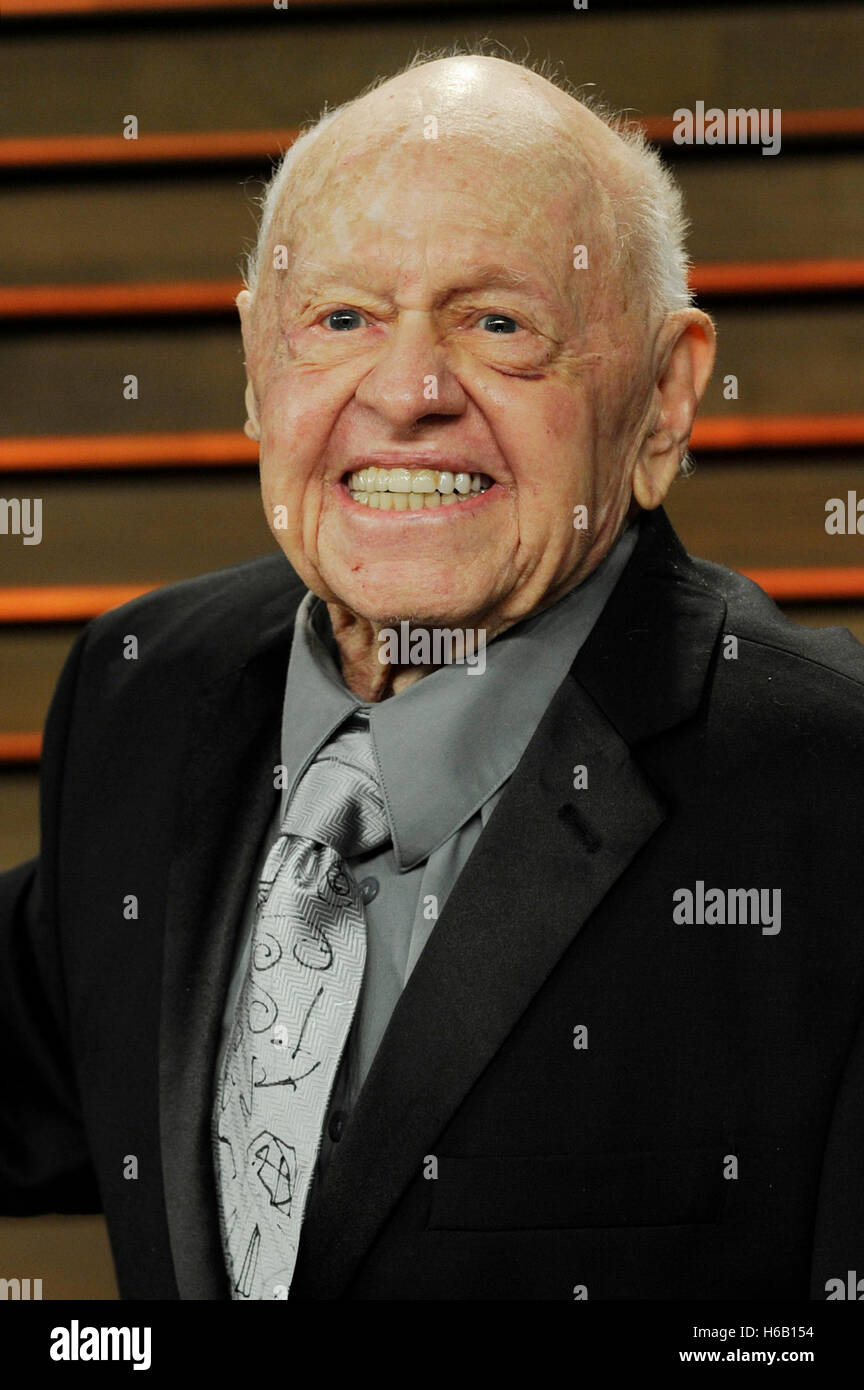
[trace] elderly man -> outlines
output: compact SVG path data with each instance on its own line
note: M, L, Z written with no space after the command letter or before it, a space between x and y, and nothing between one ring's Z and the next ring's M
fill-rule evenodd
M3 983L11 1096L0 1154L6 1211L104 1209L124 1296L223 1299L629 1299L825 1297L864 1262L864 961L862 861L843 842L861 830L862 653L847 633L799 630L750 582L685 554L663 513L713 361L713 324L689 302L679 193L651 150L541 76L504 60L469 55L417 65L324 119L293 146L270 187L241 312L247 367L247 432L260 441L263 502L281 554L166 589L98 619L77 641L59 684L45 735L42 857L7 876Z

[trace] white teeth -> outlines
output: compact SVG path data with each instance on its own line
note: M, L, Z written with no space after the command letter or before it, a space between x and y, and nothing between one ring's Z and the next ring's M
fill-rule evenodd
M487 474L427 469L412 470L405 468L380 469L371 465L350 475L347 480L352 499L360 504L383 510L418 510L464 502L493 486L493 480Z
M404 494L412 492L411 472L405 468L394 468L389 470L389 492L397 494Z

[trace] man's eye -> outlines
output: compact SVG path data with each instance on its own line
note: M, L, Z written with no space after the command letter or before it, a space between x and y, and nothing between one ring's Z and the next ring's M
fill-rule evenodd
M479 321L480 326L486 325L489 332L496 333L512 333L517 331L519 327L516 321L509 316L501 314L491 313L482 317Z
M363 316L357 311L346 309L340 309L331 312L325 316L322 323L336 331L347 331L363 325Z

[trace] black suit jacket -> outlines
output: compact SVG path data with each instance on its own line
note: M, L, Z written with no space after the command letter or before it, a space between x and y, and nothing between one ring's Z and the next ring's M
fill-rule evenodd
M727 569L687 557L662 511L644 517L638 545L599 622L552 700L408 982L304 1228L292 1297L318 1299L824 1298L826 1281L864 1268L864 847L862 813L864 651L844 630L810 631L789 623L757 587ZM152 593L91 623L74 646L52 702L44 747L41 857L2 878L3 1091L0 1175L6 1212L105 1210L124 1297L226 1299L209 1132L214 1063L235 935L254 860L277 794L263 772L279 762L280 713L293 618L304 588L280 554ZM696 886L781 889L782 930L770 936L757 925L676 925L672 893ZM123 659L125 636L138 637L138 660ZM575 766L588 768L588 788L574 790ZM129 894L138 898L137 921L123 916Z

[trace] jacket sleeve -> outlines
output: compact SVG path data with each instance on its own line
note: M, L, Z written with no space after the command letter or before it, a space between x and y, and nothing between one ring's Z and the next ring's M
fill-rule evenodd
M72 725L78 669L88 632L86 628L73 646L61 673L46 722L40 780L40 856L0 875L0 1213L17 1217L48 1212L93 1212L102 1209L79 1108L74 1066L68 1045L67 1014L58 921L57 849L60 833L65 749Z
M820 1179L811 1276L811 1301L827 1300L833 1290L835 1297L849 1297L849 1285L856 1284L856 1301L864 1300L864 1025L863 1021L847 1062L835 1104L824 1155ZM837 1293L839 1280L848 1292Z

